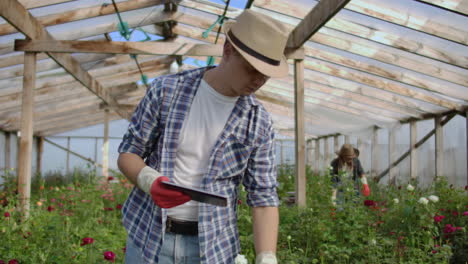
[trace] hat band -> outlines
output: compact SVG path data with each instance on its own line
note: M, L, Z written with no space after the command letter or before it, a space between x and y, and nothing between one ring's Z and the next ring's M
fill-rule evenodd
M229 31L228 34L232 42L237 46L243 51L252 56L266 63L271 65L278 66L280 65L280 61L269 58L261 54L250 48L246 45L233 34L232 31Z

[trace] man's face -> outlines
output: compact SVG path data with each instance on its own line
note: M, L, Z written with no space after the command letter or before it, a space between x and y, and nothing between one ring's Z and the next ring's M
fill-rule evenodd
M265 84L269 77L261 73L257 70L246 60L230 45L230 52L227 58L227 65L232 75L230 79L232 87L232 91L239 96L252 94Z

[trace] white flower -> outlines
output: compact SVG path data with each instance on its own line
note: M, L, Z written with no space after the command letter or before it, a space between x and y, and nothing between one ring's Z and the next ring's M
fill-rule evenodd
M288 235L287 238L287 240L291 240L292 239L290 235Z
M423 197L421 197L418 202L418 203L426 205L427 203L428 205L429 200L427 198Z
M248 264L248 262L244 255L238 254L235 259L235 264Z
M396 205L397 204L399 203L399 199L398 198L394 198L393 201Z
M329 170L333 170L333 167L331 166L328 167Z
M439 197L434 195L430 195L428 198L429 200L435 203L439 201Z
M369 242L370 245L376 245L377 243L375 239L371 239Z
M415 189L414 186L413 186L410 184L408 184L407 189L409 191L413 191Z

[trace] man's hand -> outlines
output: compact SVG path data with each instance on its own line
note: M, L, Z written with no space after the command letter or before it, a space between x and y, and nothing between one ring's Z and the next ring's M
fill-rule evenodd
M164 176L160 176L162 177L157 178L152 185L150 190L151 196L153 200L159 207L164 208L171 208L185 203L191 200L190 196L180 191L170 189L163 185L162 181L169 181L168 177Z
M191 200L190 196L182 192L170 189L163 185L162 181L169 181L168 177L162 175L157 171L146 165L139 173L137 177L137 183L139 188L150 195L155 204L162 208L171 208L182 204L187 202Z
M273 252L269 251L265 252L262 252L256 256L256 264L277 264L277 260L275 255Z
M362 185L362 191L361 189L362 194L366 197L370 195L371 192L367 182L367 179L365 175L364 175L359 179L361 179Z

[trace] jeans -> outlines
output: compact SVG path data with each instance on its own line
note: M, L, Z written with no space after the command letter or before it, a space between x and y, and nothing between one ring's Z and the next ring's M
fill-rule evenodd
M166 233L164 239L161 251L158 256L159 260L158 264L191 264L200 263L198 236L192 236L170 233ZM125 263L128 264L137 264L144 263L141 249L137 248L134 244L132 240L128 237L126 246Z

